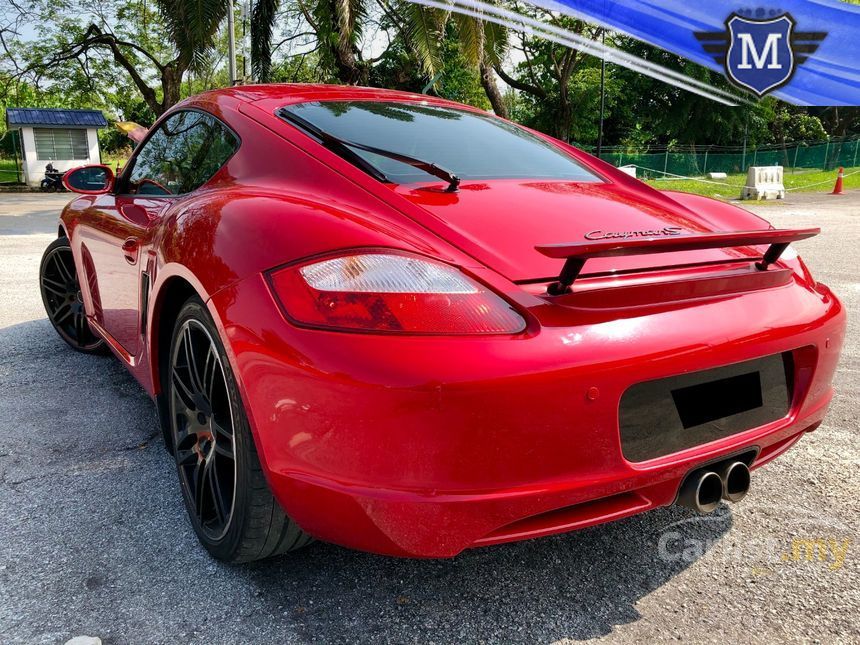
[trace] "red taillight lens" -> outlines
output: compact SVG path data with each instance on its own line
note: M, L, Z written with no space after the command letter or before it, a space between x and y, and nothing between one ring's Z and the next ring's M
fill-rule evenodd
M525 329L525 321L510 305L497 295L453 267L427 259L390 252L380 252L342 256L299 266L286 267L270 274L271 284L287 315L300 324L348 330L435 334L497 334L516 333Z

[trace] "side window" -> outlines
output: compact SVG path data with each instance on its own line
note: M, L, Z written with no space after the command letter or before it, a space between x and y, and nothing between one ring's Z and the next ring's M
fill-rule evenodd
M137 154L129 179L128 192L143 195L180 195L193 191L210 179L236 150L238 143L237 138L216 119L206 114L194 111L181 111L174 114L161 124Z

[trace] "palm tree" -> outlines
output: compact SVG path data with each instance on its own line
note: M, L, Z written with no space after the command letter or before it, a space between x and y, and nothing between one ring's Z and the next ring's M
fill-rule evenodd
M494 67L500 63L507 45L507 33L503 27L459 14L422 6L402 0L395 0L394 6L380 0L380 5L414 54L425 73L432 79L442 65L441 43L448 21L453 20L456 26L460 47L466 59L479 71L482 85L495 112L502 116L507 116L504 102L495 82ZM372 61L362 60L358 45L368 13L369 0L306 0L295 0L304 18L316 34L322 58L334 71L339 81L346 84L366 84ZM271 69L271 42L281 0L257 0L253 10L251 35L253 70L256 78L262 82L269 81Z

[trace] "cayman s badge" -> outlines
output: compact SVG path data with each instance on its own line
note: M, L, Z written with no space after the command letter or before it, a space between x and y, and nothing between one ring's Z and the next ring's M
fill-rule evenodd
M660 229L625 231L604 231L599 229L588 232L584 235L585 239L592 240L617 239L644 238L650 238L664 236L673 236L680 235L682 231L681 227L668 226Z
M699 32L694 35L703 43L704 50L713 55L716 61L724 65L727 77L734 85L750 91L760 97L784 85L790 81L797 65L805 62L810 54L814 53L827 34L823 32L795 32L796 22L788 12L768 19L750 18L734 13L726 21L726 32Z

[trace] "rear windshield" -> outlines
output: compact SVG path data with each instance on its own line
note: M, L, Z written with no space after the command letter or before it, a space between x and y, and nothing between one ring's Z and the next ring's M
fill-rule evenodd
M529 132L499 119L461 110L422 104L360 101L296 103L282 110L302 119L321 131L341 139L397 153L436 164L466 180L503 179L553 179L583 182L602 181L571 157ZM351 149L393 183L406 183L433 180L427 174L407 164L360 149Z

